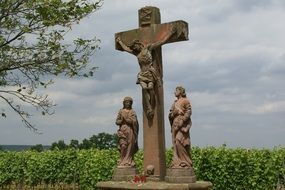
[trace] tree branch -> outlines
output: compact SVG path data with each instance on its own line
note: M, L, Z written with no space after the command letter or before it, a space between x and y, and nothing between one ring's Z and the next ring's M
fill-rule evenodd
M4 96L0 95L0 99L1 98L5 101L6 101L9 106L19 115L22 120L23 123L24 121L25 126L30 129L39 134L40 134L42 133L38 132L38 129L33 126L23 115L23 112L15 107L12 103L11 101L10 101L6 98Z

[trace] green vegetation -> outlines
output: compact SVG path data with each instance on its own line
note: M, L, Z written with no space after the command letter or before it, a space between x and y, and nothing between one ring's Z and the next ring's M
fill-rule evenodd
M211 181L214 185L214 189L221 190L240 190L244 189L259 190L273 190L277 184L284 184L285 170L285 148L274 148L273 150L263 149L244 149L240 148L236 149L229 149L224 147L218 148L211 147L211 148L193 148L194 162L194 167L198 179L201 179Z
M84 18L100 8L102 4L101 0L96 1L80 0L71 0L67 1L61 0L51 0L47 1L39 0L0 0L0 87L0 99L10 107L20 118L26 127L37 130L29 121L31 109L26 109L30 106L34 107L36 112L39 111L42 115L53 114L52 110L54 103L45 95L38 94L37 90L40 86L45 88L49 85L53 83L53 78L59 75L70 77L81 76L87 77L92 76L96 68L87 65L90 57L98 48L99 41L95 38L91 39L86 39L78 38L65 40L67 33L71 31L72 27ZM3 107L0 113L2 117L7 117L7 113Z
M30 150L40 152L44 151L44 148L42 144L37 144L35 145L31 147L30 146Z
M71 140L69 145L65 144L64 140L60 140L56 142L53 142L50 149L53 150L64 150L72 148L75 149L88 149L95 148L100 150L105 149L110 149L115 148L117 147L118 139L117 134L99 133L99 134L91 136L89 139L83 139L83 140L80 144L78 140L73 139Z
M106 180L110 180L119 155L118 151L114 149L104 150L92 149L86 150L69 149L61 151L58 150L38 152L34 151L16 152L0 152L0 186L4 187L12 183L16 184L24 183L30 186L35 186L41 184L45 184L51 186L57 184L74 184L79 185L81 189L93 189L98 181ZM277 184L284 185L285 169L284 163L285 161L285 148L275 148L271 150L265 149L242 149L244 148L231 149L223 147L217 148L212 147L204 148L194 147L192 151L193 157L194 167L198 180L207 180L213 182L215 190L242 190L246 189L257 190L271 190L275 188ZM141 150L135 155L135 161L139 170L142 171L142 160L143 154ZM167 153L167 165L169 166L171 161L172 151L168 149Z

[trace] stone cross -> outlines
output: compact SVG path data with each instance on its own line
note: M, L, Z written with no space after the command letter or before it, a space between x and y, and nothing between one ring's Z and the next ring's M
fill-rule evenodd
M139 11L139 28L137 29L121 32L115 34L116 42L116 50L126 51L137 56L139 63L141 67L141 71L138 75L138 84L142 85L143 99L143 137L144 159L143 161L145 173L149 173L154 180L164 180L166 171L165 150L164 114L163 76L163 72L161 51L161 47L163 44L181 41L188 40L188 24L182 20L161 24L159 8L147 6L140 9ZM133 53L134 47L132 47L135 41L139 42L149 53L148 55L147 52L143 55ZM149 68L145 72L144 64ZM154 169L153 173L151 173L150 168ZM154 80L144 79L149 77ZM144 58L144 57L150 56L152 58Z

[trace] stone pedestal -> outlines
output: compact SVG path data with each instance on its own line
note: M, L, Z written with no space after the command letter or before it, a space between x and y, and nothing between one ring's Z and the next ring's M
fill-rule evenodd
M133 180L133 177L138 174L138 172L136 168L132 167L124 167L120 168L119 167L115 168L113 173L112 180L115 181L129 181Z
M167 169L165 179L166 182L173 183L195 183L196 181L196 177L193 168L170 168L172 169Z
M147 176L146 179L148 181L156 182L161 181L161 180L160 176L156 175L151 175L153 176Z
M203 181L198 181L195 183L188 183L190 184L185 183L175 184L177 183L157 182L135 183L127 182L118 182L108 181L106 182L98 182L96 186L100 190L208 190L212 187L212 183Z

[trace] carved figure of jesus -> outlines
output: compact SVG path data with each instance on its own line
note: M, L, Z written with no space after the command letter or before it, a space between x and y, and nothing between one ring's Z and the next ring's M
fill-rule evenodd
M155 85L160 86L161 84L161 77L159 73L154 67L155 59L153 55L153 51L157 48L164 44L171 36L174 32L171 32L170 34L164 37L161 41L151 44L144 45L143 43L138 40L135 40L129 45L124 44L120 38L121 37L117 37L116 40L124 50L136 56L140 67L140 71L137 76L137 82L135 83L139 84L142 88L143 93L143 97L146 103L146 111L147 117L150 121L152 119L154 115L155 99Z

